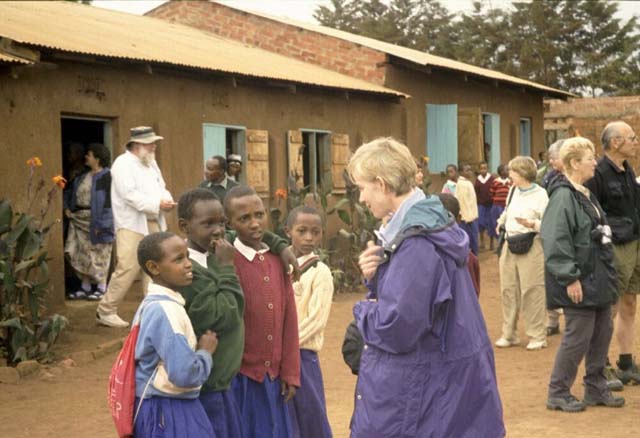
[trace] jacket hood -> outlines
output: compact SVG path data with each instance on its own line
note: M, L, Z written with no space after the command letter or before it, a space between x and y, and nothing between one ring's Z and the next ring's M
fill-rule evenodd
M414 205L405 216L398 238L399 240L416 235L423 235L437 248L455 260L456 264L465 265L469 252L469 240L467 235L456 223L454 218L444 207L437 196L428 196Z
M553 178L550 182L547 188L547 192L550 199L552 193L561 187L566 187L573 191L577 189L570 183L564 174L559 174Z

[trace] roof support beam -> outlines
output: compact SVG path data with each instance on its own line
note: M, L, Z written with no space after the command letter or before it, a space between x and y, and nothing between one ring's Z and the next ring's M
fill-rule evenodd
M8 38L4 37L0 37L0 52L4 52L8 54L23 58L29 61L36 62L40 62L40 52L23 46L19 46L16 42Z

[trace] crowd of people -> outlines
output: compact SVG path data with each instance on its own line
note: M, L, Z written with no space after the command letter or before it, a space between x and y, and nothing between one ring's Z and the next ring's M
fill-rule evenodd
M360 192L360 200L381 223L376 242L369 242L358 261L369 294L352 309L355 320L348 332L355 340L357 380L351 437L423 436L500 437L505 435L492 346L478 300L480 285L477 255L486 249L498 252L503 321L497 348L519 346L518 319L523 314L528 351L547 348L547 337L560 333L559 314L564 316L563 336L550 377L547 407L573 413L594 405L622 407L625 400L611 392L640 382L640 373L632 355L636 295L640 290L640 187L628 159L634 158L639 141L628 124L613 121L602 131L603 156L596 162L594 144L578 136L551 145L546 169L529 157L517 156L491 174L486 163L479 163L477 176L470 164L447 166L447 180L439 197L419 190L421 174L407 146L385 137L358 147L346 168ZM213 156L205 164L205 182L175 199L167 189L153 154L162 138L147 127L133 128L125 150L109 170L110 156L105 147L91 146L85 158L89 170L76 177L64 202L70 224L65 250L82 286L70 296L98 300L97 322L108 327L128 327L116 311L136 278L142 278L145 297L133 319L140 322L140 336L136 346L136 401L135 436L278 437L331 437L318 354L322 347L333 294L332 274L318 255L323 229L321 214L310 206L292 209L285 223L288 241L268 231L265 204L252 188L240 183L241 157ZM570 392L580 361L586 362L585 395L581 401ZM616 369L609 362L608 353L614 327L620 353ZM116 268L106 284L112 242L117 246ZM180 237L167 231L167 217L175 211ZM456 409L433 409L445 405Z

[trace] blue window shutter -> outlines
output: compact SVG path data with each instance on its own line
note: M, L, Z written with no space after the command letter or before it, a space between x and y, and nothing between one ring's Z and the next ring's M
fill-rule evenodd
M488 123L485 124L485 142L491 144L489 166L489 171L493 173L497 172L497 169L501 162L500 130L500 114L491 113L486 115L488 116Z
M226 129L222 126L210 124L203 124L203 162L215 155L226 157Z
M447 164L457 164L458 158L458 114L457 104L441 105L427 104L427 140L426 151L430 159L429 164L429 170L432 172L441 172L446 170Z
M531 120L523 117L520 121L520 147L521 145L520 151L521 155L527 156L531 156Z

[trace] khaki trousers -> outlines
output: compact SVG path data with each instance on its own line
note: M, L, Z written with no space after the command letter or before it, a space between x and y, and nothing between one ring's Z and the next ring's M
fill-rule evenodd
M137 249L139 242L146 236L127 229L118 229L116 235L116 250L117 262L115 270L112 275L106 292L97 308L98 313L106 315L117 313L118 307L123 300L135 280L142 274L142 285L143 291L146 295L147 288L150 278L142 272L137 259ZM158 222L154 221L148 221L149 233L161 231Z
M499 262L503 318L502 337L508 340L517 340L517 324L520 310L524 316L525 330L526 335L533 341L542 341L546 339L546 330L545 323L546 313L544 277L544 257L540 239L536 237L528 254L517 255L510 252L505 242Z

